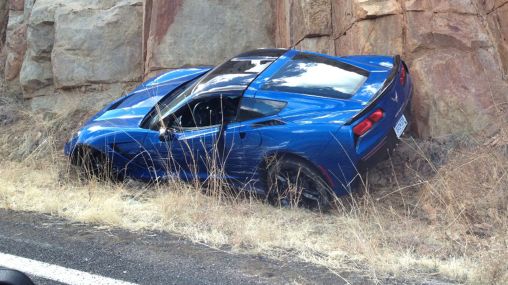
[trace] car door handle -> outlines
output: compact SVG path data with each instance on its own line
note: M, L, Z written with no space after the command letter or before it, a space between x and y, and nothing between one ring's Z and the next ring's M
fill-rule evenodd
M256 128L254 129L260 128L272 126L276 126L285 125L286 123L280 120L275 119L271 119L273 120L270 120L259 122L252 124L252 128Z

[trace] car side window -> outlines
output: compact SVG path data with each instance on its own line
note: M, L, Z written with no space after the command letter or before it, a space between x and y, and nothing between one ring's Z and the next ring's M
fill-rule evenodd
M164 125L169 128L182 131L215 126L233 121L236 116L241 94L234 92L231 94L218 94L214 96L209 96L191 101L180 108L180 109L164 118L163 121Z
M241 101L239 112L237 119L240 122L259 118L266 117L278 114L287 104L286 102L264 99L258 99L254 98L244 97Z

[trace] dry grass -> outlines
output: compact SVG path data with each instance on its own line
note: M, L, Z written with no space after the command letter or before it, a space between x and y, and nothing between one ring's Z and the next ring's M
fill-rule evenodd
M336 272L344 270L360 271L382 282L388 277L422 280L441 278L472 284L508 284L508 152L505 133L499 133L500 139L486 146L476 144L456 145L407 141L394 158L369 173L364 194L341 199L346 206L327 215L300 209L281 209L272 207L254 199L205 195L193 185L175 182L152 186L131 181L121 184L76 180L61 153L63 136L67 136L80 119L68 123L67 116L21 114L22 119L0 127L0 208L48 213L79 221L136 230L152 230L172 232L213 247L227 248L239 252L258 253L279 258L295 257L327 267ZM84 118L86 114L74 113L73 118Z

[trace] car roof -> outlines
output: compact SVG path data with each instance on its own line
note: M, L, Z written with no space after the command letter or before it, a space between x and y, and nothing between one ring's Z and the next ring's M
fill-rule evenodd
M213 93L229 91L244 91L268 66L289 50L285 49L257 49L240 54L234 57L213 69L197 82L193 88L192 92L192 97L200 96L209 93Z
M285 49L279 48L281 49L269 48L263 48L259 49L253 50L237 55L236 57L241 57L245 58L252 57L272 57L277 58L281 56L286 53L289 49Z

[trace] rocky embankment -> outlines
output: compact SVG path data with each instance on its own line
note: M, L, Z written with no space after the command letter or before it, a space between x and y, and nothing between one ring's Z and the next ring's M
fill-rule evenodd
M508 0L252 0L248 1L186 0L0 0L0 75L5 95L19 96L27 100L34 110L58 108L98 108L101 103L117 96L145 78L165 70L188 65L203 65L216 64L242 51L260 47L293 47L336 55L363 54L401 54L407 61L415 81L415 119L419 134L425 137L467 132L494 134L500 124L507 121L508 91Z

